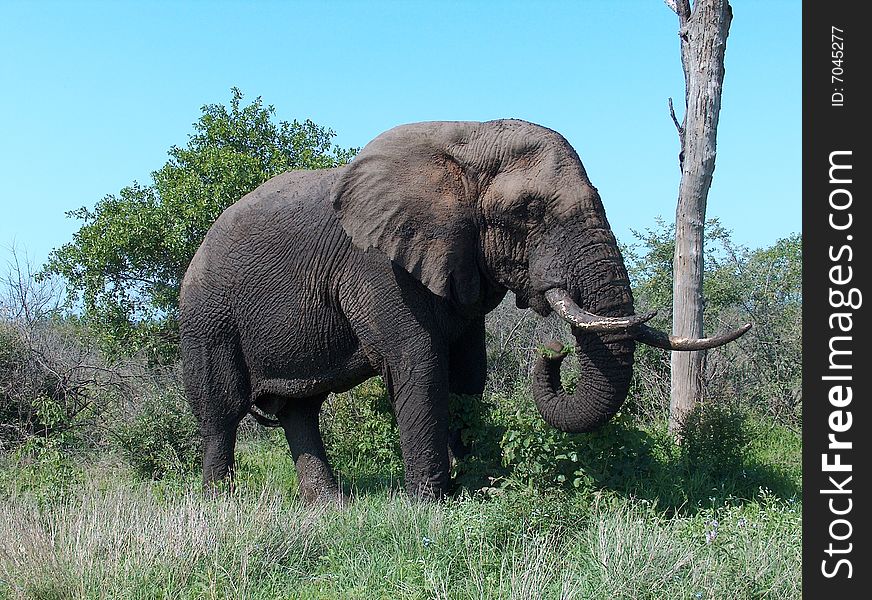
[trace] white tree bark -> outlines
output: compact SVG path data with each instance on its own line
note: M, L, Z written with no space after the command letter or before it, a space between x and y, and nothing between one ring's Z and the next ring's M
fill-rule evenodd
M676 238L674 260L673 306L673 335L692 338L703 338L703 239L706 205L715 165L717 132L724 75L724 59L732 12L728 0L696 0L691 10L690 0L667 0L666 4L678 14L681 57L686 83L685 104L686 108L683 123L678 126L681 151L679 158L682 173L676 213ZM698 352L672 352L671 368L670 430L677 434L685 416L703 396L704 351Z

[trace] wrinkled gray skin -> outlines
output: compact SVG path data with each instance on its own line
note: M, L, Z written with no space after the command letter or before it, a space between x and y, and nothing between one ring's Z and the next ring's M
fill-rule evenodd
M416 497L441 497L449 487L449 392L481 394L485 383L484 316L511 290L518 304L545 316L552 311L543 294L551 288L566 289L581 308L609 317L633 314L633 302L627 274L599 196L572 147L556 132L521 120L486 122L435 122L400 126L377 137L349 165L332 170L291 172L276 176L226 210L213 225L190 265L181 288L181 343L186 391L204 437L203 482L208 486L230 475L238 425L253 404L281 421L296 465L303 498L309 502L340 497L318 429L318 411L327 394L346 390L379 373L385 379L398 421L408 492ZM610 419L624 401L632 373L634 338L626 332L593 334L574 329L582 372L574 395L565 394L559 383L559 359L539 359L534 376L534 394L540 411L548 423L565 431L588 431Z

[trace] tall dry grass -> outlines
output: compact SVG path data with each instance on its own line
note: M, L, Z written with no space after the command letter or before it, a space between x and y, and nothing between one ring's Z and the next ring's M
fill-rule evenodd
M251 587L264 574L279 565L291 566L312 552L310 531L319 518L317 511L295 508L290 516L280 497L265 493L251 501L240 502L232 499L206 501L196 493L183 494L167 502L133 487L120 487L106 491L88 490L80 497L71 498L46 508L27 498L12 498L0 505L0 577L10 588L13 595L23 597L68 598L177 597L198 589L206 597L252 597Z
M509 498L484 502L470 499L429 506L385 493L361 497L346 508L308 508L273 491L208 500L195 490L160 496L152 485L119 484L90 485L80 494L46 506L25 496L9 497L0 506L0 594L15 598L502 598L518 599L795 598L800 597L800 516L782 504L726 507L716 514L667 518L630 500L595 503L577 526L557 521L534 527Z

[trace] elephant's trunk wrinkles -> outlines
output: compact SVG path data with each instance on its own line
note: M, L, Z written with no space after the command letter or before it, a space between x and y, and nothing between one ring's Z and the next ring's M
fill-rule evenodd
M618 333L590 334L574 329L580 374L575 390L572 394L565 391L560 380L560 366L566 355L554 341L549 345L552 355L538 357L533 370L533 397L540 414L547 423L565 432L576 433L591 431L602 425L614 416L626 398L631 380L635 340L625 332Z

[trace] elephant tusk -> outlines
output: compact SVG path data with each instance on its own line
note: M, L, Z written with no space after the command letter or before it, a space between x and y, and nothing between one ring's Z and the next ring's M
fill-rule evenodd
M636 331L636 340L642 343L667 350L682 351L691 351L708 349L724 345L740 337L753 326L749 323L731 332L723 333L713 337L696 339L676 337L645 325L640 325Z
M552 309L563 319L576 328L587 333L599 333L620 331L639 326L655 316L656 312L640 315L633 315L625 317L610 317L597 315L581 308L574 302L567 291L559 288L553 288L545 292L545 297Z

